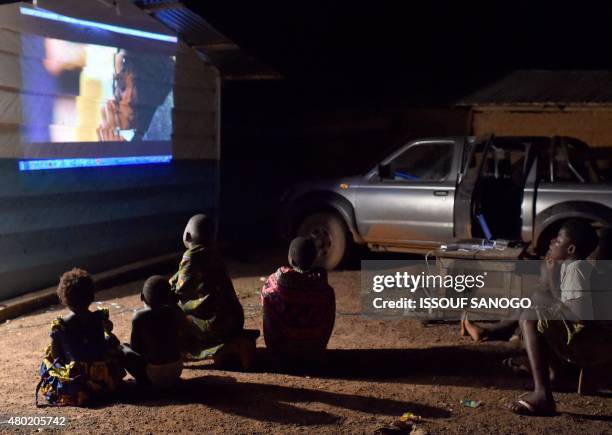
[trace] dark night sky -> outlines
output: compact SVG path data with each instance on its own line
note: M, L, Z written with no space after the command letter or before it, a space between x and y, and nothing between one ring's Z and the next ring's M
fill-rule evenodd
M307 88L341 89L345 93L366 87L406 94L445 98L465 93L509 71L516 69L612 69L612 17L610 9L604 2L591 4L574 2L573 6L550 2L504 1L500 2L452 1L445 2L387 1L352 2L346 1L305 1L261 2L228 0L215 2L186 0L186 4L240 46L286 75L291 81Z
M361 98L376 94L393 94L401 98L412 97L417 101L447 101L473 91L507 72L517 69L612 69L612 4L606 1L565 3L539 0L526 1L394 0L349 1L345 0L270 0L266 1L238 0L183 0L186 5L251 54L273 67L287 77L290 84L304 93L335 93L341 98Z

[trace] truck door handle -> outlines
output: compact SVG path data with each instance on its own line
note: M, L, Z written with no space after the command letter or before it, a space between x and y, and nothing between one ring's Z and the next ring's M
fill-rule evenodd
M434 196L448 196L449 193L448 190L435 190L433 193Z

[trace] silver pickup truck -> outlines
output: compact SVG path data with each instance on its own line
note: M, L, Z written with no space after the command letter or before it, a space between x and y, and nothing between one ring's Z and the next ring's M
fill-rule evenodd
M372 250L417 253L425 253L452 239L483 238L528 242L533 255L542 255L564 219L581 217L597 226L612 226L612 185L605 183L590 155L588 146L577 139L566 137L453 137L420 139L406 143L364 174L340 179L305 183L296 186L283 195L283 231L286 236L309 235L316 239L319 250L319 265L332 270L344 260L353 244L363 245Z

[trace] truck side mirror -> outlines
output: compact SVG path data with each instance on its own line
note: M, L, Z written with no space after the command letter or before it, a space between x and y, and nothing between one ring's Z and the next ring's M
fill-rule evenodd
M378 172L379 178L381 181L387 179L391 179L393 174L392 173L392 165L390 164L379 164L378 167Z

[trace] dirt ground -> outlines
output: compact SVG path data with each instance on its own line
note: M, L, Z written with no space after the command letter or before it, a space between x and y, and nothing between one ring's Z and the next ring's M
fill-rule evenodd
M328 363L323 369L309 373L281 373L266 355L263 338L258 339L258 363L254 370L249 373L219 370L207 362L188 363L181 384L171 393L142 396L132 387L114 402L92 408L35 408L34 394L41 355L48 341L51 319L66 312L60 305L0 325L0 382L2 394L0 417L4 420L11 416L66 416L68 423L64 430L80 432L117 433L135 432L294 433L298 432L371 433L388 426L407 410L423 417L417 427L428 433L612 433L612 397L582 397L574 393L577 377L570 377L555 394L560 415L552 418L532 418L513 415L503 405L531 387L530 379L512 374L501 365L502 358L522 352L506 343L475 344L458 336L458 326L446 324L423 325L416 321L368 319L360 316L359 270L331 272L330 279L338 298L336 325L329 347ZM262 328L258 292L262 283L260 277L267 276L282 259L279 255L265 258L249 258L227 261L245 310L247 328ZM141 280L98 293L97 306L109 307L119 340L128 341L132 311L140 306L139 293ZM459 405L461 399L481 400L483 405L475 409ZM36 428L17 428L4 425L0 429L30 431Z

